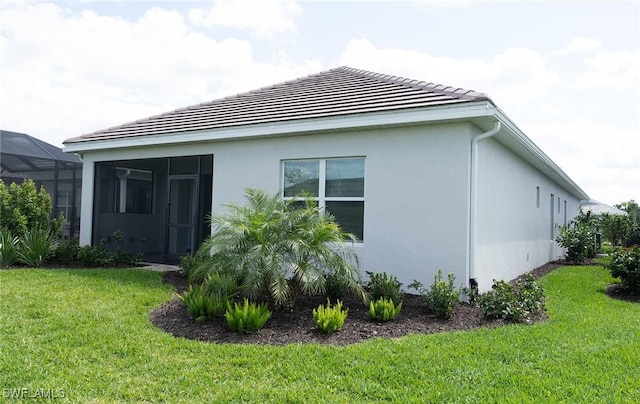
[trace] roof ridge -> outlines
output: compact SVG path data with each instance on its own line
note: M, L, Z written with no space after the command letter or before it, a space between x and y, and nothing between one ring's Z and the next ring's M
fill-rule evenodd
M254 122L245 108L254 105L260 105L264 98L274 100L273 106L286 105L295 101L293 97L283 97L283 94L298 94L302 100L315 100L313 105L320 105L341 94L355 102L372 97L379 101L369 112L382 108L382 104L390 101L384 91L377 95L364 94L364 87L385 87L396 86L401 98L416 98L416 102L406 103L394 100L386 108L404 108L464 102L487 101L495 106L494 102L485 94L469 90L358 69L346 66L340 66L292 79L219 98L193 104L88 133L68 139L63 143L71 143L86 140L102 139L116 132L129 132L132 137L141 126L155 125L170 130L175 130L167 125L165 117L178 116L184 121L185 131L194 130L190 116L192 111L210 116L212 128L222 125L221 121L224 111L215 113L210 110L235 108L236 106L245 107L237 120L236 125L245 125ZM275 109L273 114L262 117L263 121L284 119ZM336 106L333 111L323 112L325 116L347 113ZM333 86L337 89L331 92L331 98L326 93L326 89ZM287 119L300 119L303 117L292 113Z
M401 85L421 90L425 90L429 92L440 92L461 99L473 99L481 101L488 101L495 106L495 104L487 94L473 90L458 87L454 87L436 83L428 82L380 73L345 66L341 66L331 70L337 70L352 73L386 82L390 82Z
M122 128L140 123L145 122L165 116L184 111L214 104L225 100L232 99L257 93L291 83L298 82L305 79L323 75L339 68L334 68L292 79L249 90L218 98L193 104L143 118L127 122L100 130L88 133L80 136L74 137L67 140L74 140L77 138L99 134Z

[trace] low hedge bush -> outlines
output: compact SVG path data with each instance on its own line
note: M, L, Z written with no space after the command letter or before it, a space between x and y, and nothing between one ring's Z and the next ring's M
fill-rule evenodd
M515 286L502 280L494 280L491 291L478 296L478 304L485 317L490 318L502 318L509 321L516 322L528 322L533 315L544 309L545 301L545 293L543 288L538 284L529 272L522 279L517 281Z
M434 277L434 281L429 289L424 288L421 282L415 280L407 287L415 289L422 294L424 303L427 309L435 314L439 318L443 318L447 319L451 317L456 306L460 300L461 288L456 289L454 284L456 279L453 273L449 273L446 280L442 280L442 271L438 270Z
M389 275L385 272L377 273L367 271L366 273L370 278L366 286L366 288L369 293L371 300L375 301L384 298L392 300L396 304L401 303L403 296L401 289L402 283L398 281L394 275Z
M611 260L608 266L612 276L615 278L619 278L623 287L630 292L636 294L640 293L640 247L635 246L629 249L618 249L611 254Z

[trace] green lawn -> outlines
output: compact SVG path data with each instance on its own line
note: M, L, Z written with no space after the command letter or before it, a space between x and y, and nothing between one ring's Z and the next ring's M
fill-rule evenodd
M348 347L293 345L282 347L242 345L218 345L174 338L153 327L148 320L148 311L170 298L172 290L161 282L159 273L141 270L47 270L23 269L0 271L0 388L4 389L0 401L18 402L6 396L21 393L25 402L29 396L57 394L56 402L342 402L346 403L386 401L407 402L613 402L628 403L640 401L640 304L611 300L602 291L613 280L601 266L560 268L542 279L548 295L549 322L530 325L513 325L496 329L448 333L426 336L414 335L395 340L379 339Z

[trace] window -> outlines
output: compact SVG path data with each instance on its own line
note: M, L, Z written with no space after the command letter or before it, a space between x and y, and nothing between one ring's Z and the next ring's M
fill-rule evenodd
M100 179L101 204L100 207L102 212L148 214L152 213L152 179L153 173L147 170L133 169L129 168L106 166L102 166L101 170Z
M536 208L540 208L540 188L538 185L536 188Z
M285 199L297 198L303 193L315 198L320 207L325 207L331 214L335 216L344 231L354 234L359 240L363 240L364 232L364 158L359 157L355 158L345 158L306 160L291 160L283 162L283 186Z

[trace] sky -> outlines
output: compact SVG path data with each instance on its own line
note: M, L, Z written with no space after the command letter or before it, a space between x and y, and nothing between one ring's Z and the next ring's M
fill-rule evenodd
M343 66L475 90L488 94L501 110L593 199L611 205L632 199L640 202L640 1L499 1L475 0L369 1L218 0L183 1L71 0L62 1L0 0L0 128L28 134L60 147L65 139L191 105Z

